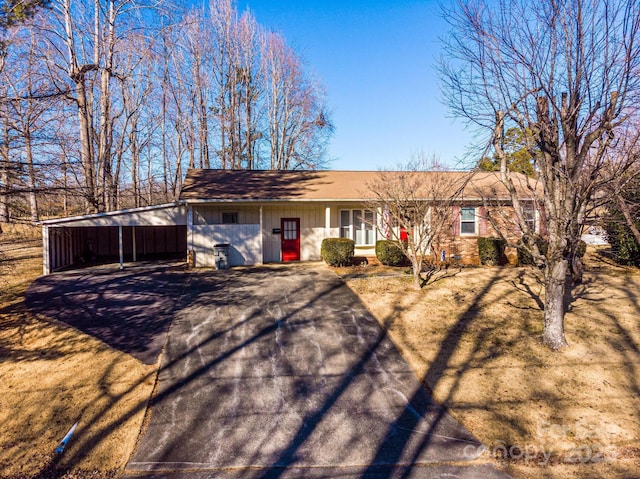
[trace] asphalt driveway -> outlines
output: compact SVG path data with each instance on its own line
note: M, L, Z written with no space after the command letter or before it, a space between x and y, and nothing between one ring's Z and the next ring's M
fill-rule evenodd
M164 352L157 393L151 405L149 423L125 471L128 477L202 478L222 477L237 478L319 477L508 478L488 465L448 465L442 463L469 460L480 443L435 403L373 317L343 282L322 265L295 265L184 273L186 280L181 286L180 306L173 315Z
M229 271L184 271L182 266L168 263L137 266L120 271L110 266L60 273L39 278L28 288L27 303L34 312L63 321L146 363L155 364L163 351L157 391L150 407L149 420L124 474L129 478L205 479L212 478L431 478L502 479L510 477L486 465L465 465L478 450L479 442L434 402L370 313L340 279L320 263L236 269Z
M147 264L141 263L121 271L115 265L108 265L68 271L40 277L30 285L26 293L26 303L33 312L65 323L99 339L110 346L133 356L145 364L155 364L160 356L170 324L176 312L181 305L180 300L187 278L183 265L169 262L165 263L156 262Z

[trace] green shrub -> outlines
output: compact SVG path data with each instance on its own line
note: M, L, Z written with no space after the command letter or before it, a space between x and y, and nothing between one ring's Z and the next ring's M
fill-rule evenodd
M346 238L325 238L321 244L321 257L326 263L332 266L346 266L351 265L354 255L354 251L355 245L353 240Z
M518 261L518 265L537 265L533 258L531 254L524 248L518 247L517 251ZM548 243L545 239L541 237L536 237L536 243L541 254L546 255L548 248Z
M407 264L407 259L401 248L400 248L396 242L388 240L380 240L376 242L375 250L377 259L384 265L393 266L401 266Z
M477 242L481 264L491 266L505 264L506 262L505 249L506 245L506 241L502 239L496 238L478 237Z
M640 247L633 234L625 222L621 214L617 216L613 216L606 221L605 226L608 241L611 247L611 251L616 262L620 264L632 266L640 266Z

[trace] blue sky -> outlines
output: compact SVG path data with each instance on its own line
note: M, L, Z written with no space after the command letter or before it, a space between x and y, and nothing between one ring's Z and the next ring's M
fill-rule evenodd
M336 131L329 149L332 169L373 170L392 167L400 162L405 162L417 151L436 155L449 167L457 167L472 139L462 123L451 119L446 108L440 101L440 92L434 66L440 54L439 36L447 32L447 25L441 17L438 1L424 0L385 1L379 0L239 0L236 5L241 13L248 7L262 26L283 34L289 43L325 86Z

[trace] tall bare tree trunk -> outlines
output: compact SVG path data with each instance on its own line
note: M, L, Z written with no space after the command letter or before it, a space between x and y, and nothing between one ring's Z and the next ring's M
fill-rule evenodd
M137 135L137 119L134 115L132 119L129 135L129 139L131 154L131 163L132 185L134 200L134 205L137 207L141 206L141 192L140 169L140 153Z
M68 177L68 167L66 159L63 154L61 156L62 162L63 184L63 210L64 216L69 216L69 212Z
M116 209L117 201L117 183L118 179L113 177L112 153L113 131L113 119L111 113L111 90L110 85L113 66L113 60L115 37L115 13L113 0L109 0L107 12L107 33L103 44L105 53L104 65L100 70L100 125L98 139L98 151L97 160L101 170L102 207L108 211ZM99 16L100 12L99 5L99 0L95 0L95 48L94 61L95 65L100 65L99 50L98 45L101 40Z
M86 210L93 213L99 211L99 201L96 188L95 177L95 170L92 143L93 132L92 115L86 84L86 73L98 67L94 64L79 65L74 38L73 23L70 0L63 0L63 10L65 26L65 42L67 46L68 58L68 75L74 84L76 96L74 97L78 109L77 113L78 117L80 144L80 156L84 177L84 193Z
M550 349L557 350L568 345L564 333L564 324L565 304L564 300L568 269L568 261L563 258L552 257L548 259L544 274L545 278L545 289L543 341Z
M168 165L167 142L167 130L166 126L167 120L167 97L166 88L169 80L165 62L165 66L163 78L162 92L161 129L161 151L163 175L163 197L164 201L169 201L168 193L169 189L168 183L169 181L169 174L170 166ZM171 198L172 201L175 198Z
M200 154L200 160L201 168L210 168L209 145L208 117L204 86L201 79L201 66L197 62L196 82L198 105Z
M10 176L9 173L9 144L10 138L8 124L8 114L5 101L0 104L3 123L2 138L0 145L0 221L5 222L9 222L10 218L9 204L8 200Z
M27 165L28 178L29 196L29 200L31 220L34 224L39 221L39 212L37 198L37 189L36 174L34 166L32 142L29 123L26 126L27 130L24 132L25 150Z
M91 115L88 103L84 75L76 79L75 83L76 89L76 100L78 108L79 135L80 137L80 154L84 175L84 182L86 206L87 210L94 213L99 211L99 204L95 182L95 174L94 161L91 142L92 140L92 134Z

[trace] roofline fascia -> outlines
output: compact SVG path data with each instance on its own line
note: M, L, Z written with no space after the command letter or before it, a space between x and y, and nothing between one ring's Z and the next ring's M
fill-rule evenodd
M186 199L181 200L188 205L209 204L253 203L280 203L284 202L307 203L311 202L316 203L325 203L330 202L334 203L351 202L363 202L380 201L369 198L319 199L303 199L282 198L278 199ZM466 202L484 202L488 198L476 197L465 197L452 199L444 198L435 200L431 198L417 199L423 201L443 201ZM492 197L490 201L511 201L511 197ZM531 197L520 197L521 200L534 200L537 198Z

